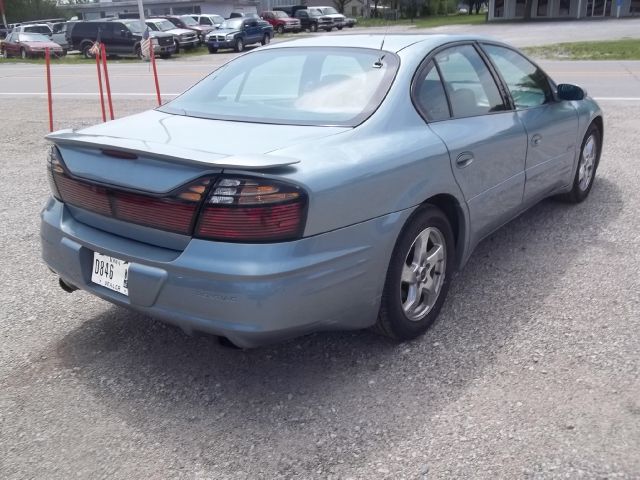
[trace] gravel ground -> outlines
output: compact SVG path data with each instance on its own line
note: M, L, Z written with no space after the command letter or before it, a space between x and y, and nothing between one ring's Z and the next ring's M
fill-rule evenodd
M0 194L0 273L0 479L122 478L257 479L294 478L353 479L640 478L640 237L639 146L636 140L640 107L608 103L606 144L599 175L589 200L575 207L547 200L482 242L465 269L457 275L438 322L423 338L398 346L368 332L316 334L271 348L243 351L224 348L209 336L186 337L181 331L78 292L66 295L39 259L38 213L48 193L44 169L46 117L42 99L2 99L2 103L5 121L0 132L0 148L4 155ZM92 101L59 100L56 106L61 125L85 125L98 121ZM117 112L135 112L152 105L152 101L119 100Z

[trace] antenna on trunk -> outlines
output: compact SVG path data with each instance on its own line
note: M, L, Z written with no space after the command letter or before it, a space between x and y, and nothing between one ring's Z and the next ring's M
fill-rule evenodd
M382 60L387 56L383 53L383 49L389 27L389 24L387 23L386 29L382 39L380 47L381 55L378 59L373 65L374 68L382 68L383 66Z

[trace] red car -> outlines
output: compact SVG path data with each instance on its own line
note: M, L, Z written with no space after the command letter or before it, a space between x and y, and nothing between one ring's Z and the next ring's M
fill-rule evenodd
M297 33L301 30L301 23L299 19L291 18L285 11L266 11L261 13L261 18L271 24L277 33L282 34L288 31L293 31Z
M10 33L5 40L3 46L4 53L7 57L20 57L24 59L39 56L44 56L46 47L50 49L51 56L55 57L64 55L63 48L59 45L51 40L45 35L37 33L19 33Z

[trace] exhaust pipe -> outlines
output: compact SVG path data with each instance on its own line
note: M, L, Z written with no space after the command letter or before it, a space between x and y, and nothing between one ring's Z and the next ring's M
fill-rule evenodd
M66 282L61 278L59 278L59 285L65 292L70 293L74 292L74 291L78 290L78 288Z

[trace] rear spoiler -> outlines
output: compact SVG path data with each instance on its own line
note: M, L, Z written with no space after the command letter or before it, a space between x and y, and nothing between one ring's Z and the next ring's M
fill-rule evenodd
M165 144L118 137L85 134L66 129L48 134L45 138L55 144L97 149L109 148L138 155L147 156L181 163L205 165L220 168L228 168L254 170L263 170L297 164L300 160L292 158L267 155L245 155L231 156L199 150L173 146Z

